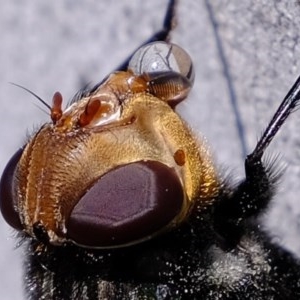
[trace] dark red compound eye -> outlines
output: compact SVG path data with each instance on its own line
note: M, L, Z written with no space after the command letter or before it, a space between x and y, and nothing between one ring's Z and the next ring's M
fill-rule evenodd
M68 237L76 243L84 246L97 247L108 247L124 245L132 243L150 236L167 226L181 211L184 199L184 194L181 183L177 175L173 169L159 162L153 161L142 161L121 166L116 168L102 176L86 193L75 206L71 213L66 225L67 227Z
M17 200L14 196L13 189L13 184L15 175L15 171L21 156L23 152L23 147L14 154L6 166L4 170L1 178L0 187L0 208L3 216L7 223L14 228L18 230L22 230L23 228L19 216L17 209Z

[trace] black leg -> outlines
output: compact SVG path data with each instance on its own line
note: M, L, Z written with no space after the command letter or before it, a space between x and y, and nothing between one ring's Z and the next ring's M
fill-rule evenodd
M168 4L167 9L164 20L162 29L156 33L141 45L137 48L139 48L142 46L151 42L160 41L164 41L169 42L171 30L174 29L176 21L175 20L176 16L176 12L177 0L170 0ZM127 70L127 66L133 54L132 54L115 70L121 71L125 71Z
M158 41L162 41L169 42L171 32L174 28L176 24L176 9L178 0L169 0L162 28L161 30L157 32L151 37L143 43L131 54L114 70L117 71L126 71L129 62L131 58L136 51L138 49L144 45L149 44L147 43ZM107 78L104 79L91 88L87 85L75 95L73 99L69 104L71 104L76 101L80 98L94 92ZM33 94L30 90L29 92Z
M274 137L285 121L294 109L299 105L300 97L300 76L282 102L261 138L258 142L253 152L245 159L245 180L241 182L235 190L231 191L225 188L225 193L219 197L215 209L215 229L222 239L222 241L226 241L226 247L232 248L236 246L244 232L245 221L251 217L256 216L266 208L273 196L277 182L282 172L276 166L276 158L266 163L262 161L263 154Z

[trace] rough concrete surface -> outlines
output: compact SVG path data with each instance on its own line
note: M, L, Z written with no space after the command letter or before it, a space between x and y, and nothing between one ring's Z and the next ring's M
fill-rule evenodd
M173 40L187 50L194 60L196 75L195 87L188 100L180 105L180 111L196 132L206 137L219 164L239 174L243 175L243 157L250 151L278 105L300 72L300 4L296 1L271 1L181 0L178 9L178 26L173 34ZM0 121L0 172L12 155L26 140L26 134L50 118L40 109L41 105L28 93L7 83L12 82L25 86L50 103L53 93L58 89L68 101L75 92L88 82L96 83L116 67L140 44L160 28L167 1L155 0L150 1L128 0L119 1L95 0L28 1L2 0L0 14ZM281 153L281 162L288 166L272 208L264 219L276 241L300 256L300 203L298 198L300 174L300 113L298 110L287 122L270 149L270 153ZM0 217L0 296L1 300L24 299L22 288L22 249L15 249L16 243L13 232Z

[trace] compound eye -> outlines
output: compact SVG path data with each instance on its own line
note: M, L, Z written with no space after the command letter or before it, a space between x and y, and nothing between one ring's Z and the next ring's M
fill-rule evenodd
M173 72L178 73L182 76L186 78L190 83L191 86L194 81L194 70L191 58L185 50L178 46L174 44L170 44L163 42L154 42L143 46L136 51L129 62L128 67L135 75L140 75L152 73L166 73Z
M23 228L19 216L17 206L17 200L14 196L13 188L16 168L23 152L23 149L19 149L13 156L8 163L5 168L2 175L0 185L0 208L3 216L7 223L14 228L18 230L22 230Z
M176 217L182 210L184 195L181 183L177 175L174 170L161 163L154 161L142 161L121 166L107 173L98 180L79 201L73 209L66 225L68 237L74 242L83 246L99 248L104 247L111 247L128 245L149 238L158 232L166 228Z

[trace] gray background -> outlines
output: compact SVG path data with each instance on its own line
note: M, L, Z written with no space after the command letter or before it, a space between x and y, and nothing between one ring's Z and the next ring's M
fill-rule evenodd
M196 132L206 137L220 166L226 166L237 177L243 175L243 161L244 153L236 124L236 109L243 126L246 151L250 151L278 105L300 72L300 42L299 38L300 18L300 7L297 1L269 1L181 0L178 10L178 26L173 34L173 41L184 47L191 55L195 63L196 75L195 87L188 100L180 105L179 111ZM1 0L0 21L0 165L1 173L10 156L26 141L26 132L30 132L44 122L49 121L49 116L40 110L41 105L29 94L9 84L13 82L29 88L50 103L53 93L58 90L63 94L65 101L69 100L78 89L88 82L96 83L111 71L141 43L160 27L167 1L157 0L148 1L136 0L117 1L107 0L87 0L83 2L72 0L50 1L33 0L29 1ZM300 112L298 111L289 120L272 145L270 153L281 153L281 163L288 166L274 203L263 221L275 240L299 256L300 252L300 204L298 199L300 172ZM1 216L0 221L0 299L22 299L22 249L17 249L13 231L6 225ZM237 105L233 106L233 100L237 100Z

